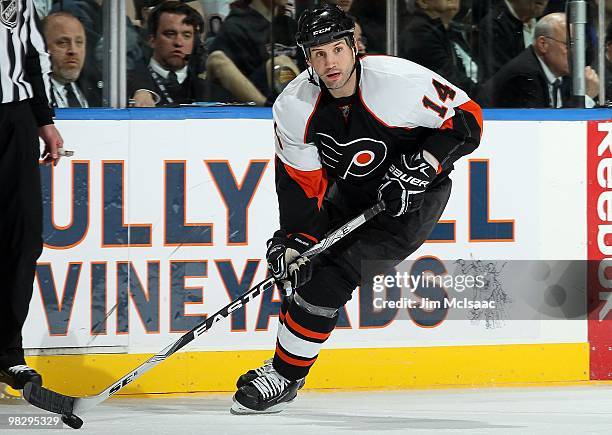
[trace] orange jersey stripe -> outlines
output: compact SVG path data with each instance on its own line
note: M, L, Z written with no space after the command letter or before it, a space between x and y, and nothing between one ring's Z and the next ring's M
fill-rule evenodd
M317 340L326 340L330 336L331 332L327 333L321 333L315 332L301 326L294 321L288 311L285 318L286 325L288 325L294 330L303 336Z
M477 103L471 100L459 106L459 108L469 113L474 117L480 128L480 134L482 138L483 126L482 109Z
M300 360L292 357L283 352L277 344L276 349L276 355L282 360L286 363L291 365L303 367L309 367L313 365L317 358L317 356L309 360Z
M284 166L287 173L302 189L308 198L317 198L318 209L321 208L323 199L327 189L328 183L326 171L323 168L312 171L305 171L299 170L281 162Z
M452 129L453 127L453 117L449 117L451 118L446 119L442 125L441 125L440 129Z

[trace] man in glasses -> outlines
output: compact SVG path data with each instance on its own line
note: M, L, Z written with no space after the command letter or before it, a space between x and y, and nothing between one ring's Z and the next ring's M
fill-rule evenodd
M566 76L570 73L566 32L566 18L564 13L555 13L544 16L536 25L533 44L526 48L522 53L507 64L485 84L483 91L477 100L484 106L494 107L529 108L552 108L569 107L569 80ZM586 86L585 107L593 107L599 90L599 79L595 71L587 66L585 72Z

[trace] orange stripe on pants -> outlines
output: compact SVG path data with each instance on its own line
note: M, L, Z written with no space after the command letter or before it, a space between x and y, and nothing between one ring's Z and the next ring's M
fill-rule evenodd
M301 326L294 321L288 311L285 318L285 323L290 326L293 330L306 337L311 338L317 340L326 340L330 336L331 332L325 333L319 333L308 329Z
M276 355L282 360L286 363L291 365L303 367L310 367L316 361L317 357L315 357L309 360L300 360L291 357L283 352L277 344L276 349Z

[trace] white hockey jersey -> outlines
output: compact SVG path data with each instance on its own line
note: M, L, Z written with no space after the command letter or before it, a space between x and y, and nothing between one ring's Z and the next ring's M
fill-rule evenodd
M436 181L444 179L453 168L453 162L462 156L470 153L479 145L482 129L481 108L461 90L430 70L404 59L387 56L363 56L356 67L358 90L352 97L337 99L332 96L322 83L320 87L309 80L308 72L304 71L286 87L273 106L276 149L276 182L280 213L281 227L289 233L302 233L317 241L327 230L322 210L323 200L330 185L334 183L344 203L355 208L355 214L376 202L377 189L391 161L400 154L412 154L422 149L429 151L441 164L441 172Z

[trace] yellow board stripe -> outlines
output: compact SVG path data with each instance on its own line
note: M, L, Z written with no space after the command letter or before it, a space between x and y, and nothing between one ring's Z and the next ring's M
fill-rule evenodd
M495 345L483 346L456 346L408 348L329 349L322 351L307 380L306 387L312 389L386 389L425 388L449 386L492 386L508 384L589 381L589 343L564 344ZM123 389L120 394L177 393L192 392L233 392L237 377L247 370L261 365L262 361L271 356L272 351L254 351L185 352L174 355ZM81 396L96 394L147 359L150 354L92 354L84 355L30 356L26 361L43 375L45 386L65 394Z

